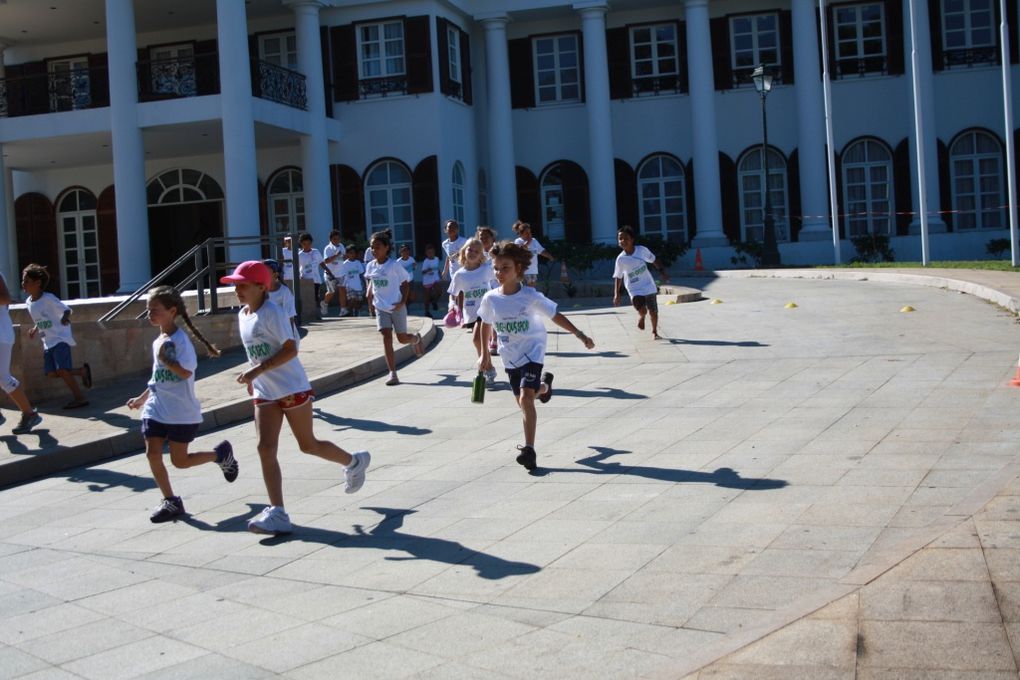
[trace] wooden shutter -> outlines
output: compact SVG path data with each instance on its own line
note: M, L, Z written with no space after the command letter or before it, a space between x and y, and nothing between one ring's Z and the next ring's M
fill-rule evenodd
M786 163L787 201L789 208L788 220L790 241L796 241L803 223L801 196L799 182L799 155L798 150L794 150L789 156Z
M693 239L697 232L697 221L695 195L694 170L694 162L693 157L684 170L684 196L686 204L687 238L689 240Z
M407 82L407 93L414 94L433 92L433 86L431 50L431 31L430 16L425 16L408 17L404 19L404 36Z
M836 8L829 6L826 9L826 30L827 52L824 56L827 61L828 67L830 74L830 80L837 80L840 74L839 65L837 58L835 28L835 16ZM821 28L819 23L819 41L821 36ZM890 44L887 38L887 49ZM816 19L818 16L818 11L816 8ZM821 51L821 43L819 43L819 48Z
M1007 23L1009 36L1010 58L1010 63L1015 64L1020 63L1020 46L1018 46L1018 40L1020 37L1017 24L1020 18L1018 18L1017 3L1010 0L1007 4Z
M142 47L137 50L136 74L138 90L138 97L140 102L152 101L154 97L152 89L152 79L151 60L148 52L148 48Z
M638 194L636 172L627 162L617 158L614 162L615 190L617 211L617 225L630 225L637 231L639 227Z
M954 231L954 218L952 200L952 189L950 171L950 160L948 147L941 140L937 140L938 176L940 202L938 207L942 214L943 221L947 224L947 231Z
M268 258L276 258L276 244L272 243L268 238L270 236L269 213L269 204L268 191L266 186L261 180L257 180L257 184L259 215L259 234L267 240L261 244L261 255L263 259Z
M110 102L109 93L109 83L108 62L106 53L88 54L90 95L91 99L91 107L104 107L109 106Z
M330 165L332 189L332 198L334 202L334 215L339 216L340 222L337 227L347 240L367 237L366 231L363 184L362 179L352 167L341 164Z
M472 70L471 63L470 35L464 31L459 31L460 43L462 98L464 103L469 105L473 104Z
M885 0L885 19L887 62L887 72L891 75L901 75L905 73L904 52L905 48L903 18L903 7L902 0Z
M49 79L46 61L39 61L22 64L23 88L25 110L22 114L37 114L48 113L50 108L49 95Z
M911 170L911 152L908 138L904 138L895 148L893 154L893 172L894 196L896 216L896 235L904 236L909 234L909 227L913 216Z
M578 49L578 61L577 65L580 89L580 100L582 103L586 102L586 84L584 66L584 51L583 34L579 31L575 31L576 38Z
M329 27L325 26L320 26L320 43L323 77L323 82L325 113L326 117L332 117L333 113L333 93L332 70L331 44L329 37Z
M518 219L531 224L534 230L541 231L541 203L538 178L526 168L521 166L516 166L516 173Z
M740 202L737 170L735 162L723 153L719 151L720 189L722 207L723 227L724 233L733 243L741 240Z
M359 77L357 59L357 49L355 29L353 24L335 26L330 29L330 38L333 63L333 100L338 101L353 101L359 99Z
M442 17L436 17L437 48L439 71L439 89L442 94L449 96L457 96L458 94L454 89L453 82L449 76L449 44L447 31L450 23Z
M623 99L630 98L633 94L630 56L629 27L620 27L606 30L606 37L610 99Z
M7 109L9 117L15 117L25 115L24 92L24 84L20 76L22 75L22 68L20 64L6 66L5 74L6 94Z
M566 240L576 243L588 243L592 240L588 179L584 171L578 164L569 161L562 161L560 165L563 183L564 203L564 231Z
M679 71L678 76L678 87L680 92L684 93L689 92L689 71L687 59L687 51L686 22L678 22L676 25L677 36L678 66Z
M512 108L533 108L535 104L535 90L531 39L527 38L508 40L508 52Z
M47 197L38 193L27 193L19 197L15 202L15 219L18 247L19 273L27 264L35 263L47 266L50 276L49 291L59 293L61 288L60 273L60 251L57 237L54 208Z
M781 83L789 85L794 84L794 66L793 43L792 16L790 10L779 10L778 17L781 70Z
M216 40L208 40L204 41L197 41L194 46L196 81L197 95L210 95L219 93L220 89L219 74L219 65Z
M845 208L842 174L842 161L841 154L836 152L834 162L834 169L836 185L836 195L837 215L830 215L832 222L832 227L838 229L838 234L840 239L846 239L846 232L842 218L842 214L847 212ZM828 153L828 147L826 144L826 153ZM894 181L890 177L888 181Z
M930 33L932 66L934 71L940 71L945 69L945 59L942 38L941 4L939 0L928 0L929 27Z
M716 90L727 90L733 88L733 81L729 27L729 18L724 16L710 19L710 27L713 61L713 72Z
M119 289L119 256L116 220L115 191L114 185L110 185L101 192L97 200L97 221L100 274L100 289L102 295L115 295Z
M426 244L435 242L440 235L438 166L437 155L432 155L421 161L414 170L412 180L413 188L414 244L415 252L424 252Z

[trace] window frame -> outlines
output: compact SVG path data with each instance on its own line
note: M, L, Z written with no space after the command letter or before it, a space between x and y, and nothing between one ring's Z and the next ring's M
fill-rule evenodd
M729 36L730 58L731 71L735 87L752 87L749 77L744 77L744 73L749 76L752 69L762 63L773 70L776 74L781 74L783 69L782 56L784 36L781 31L781 13L777 10L769 12L756 12L726 15ZM752 22L753 31L751 32L753 44L752 50L754 58L752 66L739 66L737 62L736 33L733 22L742 20L763 18L770 17L774 20L775 46L767 49L775 50L775 61L766 61L761 58L761 49L759 45L759 34L756 21ZM782 79L777 76L774 82L778 84L782 83Z
M101 253L99 244L98 203L95 195L83 187L71 187L63 192L54 203L56 223L59 237L61 298L74 299L97 297L101 294ZM77 262L72 264L67 261L68 246L67 241L68 232L63 223L66 218L74 221L74 250ZM75 195L75 210L62 210L62 205L71 195ZM80 194L89 195L92 208L81 208ZM68 274L69 265L79 272L72 282ZM87 233L94 234L94 243L90 246L85 243ZM95 276L89 276L89 267L94 267ZM77 294L70 289L71 285L78 286ZM87 218L91 220L91 227L87 227L85 223Z
M454 162L451 173L451 186L453 213L453 218L460 224L465 224L465 195L466 173L463 165L459 160ZM458 172L460 176L458 183Z
M365 216L365 222L367 233L371 233L386 228L392 228L394 243L414 243L414 191L413 174L409 168L395 159L387 158L372 164L365 173L363 181ZM373 174L381 167L391 165L399 169L406 175L406 183L393 183L390 170L387 175L387 183L383 185L369 185L370 180ZM373 220L372 211L381 207L372 205L372 191L386 191L387 201L385 205L387 212L387 220L382 223L377 223ZM393 218L394 208L406 206L410 220L397 224ZM398 189L407 189L408 203L393 203L393 192Z
M748 241L746 214L748 210L760 210L762 214L761 228L764 229L764 193L761 181L765 169L761 161L758 169L748 172L740 168L755 153L761 158L762 146L756 145L742 154L737 163L737 185L740 214L740 231L742 240ZM782 202L772 201L772 209L777 243L785 243L790 241L789 217L789 185L788 162L779 150L770 146L768 150L770 160L768 164L769 177L779 177L782 181ZM758 194L762 203L757 207L747 207L743 178L757 174L759 178ZM782 163L781 167L770 159L779 159ZM774 194L778 189L773 189L769 183L768 190ZM758 224L752 224L750 228L757 228Z
M989 18L988 30L989 40L984 44L976 44L973 39L974 27L971 22L975 11L971 4L980 0L957 0L965 6L961 12L947 12L947 0L941 0L939 4L940 37L946 68L968 68L977 65L994 65L1000 63L999 36L997 25L998 4L992 0L986 0L988 8L976 11L987 11ZM960 46L949 46L949 35L963 32L964 44ZM961 14L964 24L962 28L950 28L948 17Z
M846 145L841 153L841 179L845 213L843 225L847 238L869 235L879 235L894 236L896 227L894 207L895 193L895 180L892 150L882 141L871 137L864 137L852 141ZM853 201L854 203L863 202L867 208L864 217L867 226L863 233L853 232L852 221L861 217L850 208L852 204L848 172L856 168L865 169L866 181L861 184L865 187L865 196L863 201ZM877 200L873 197L872 190L876 183L872 181L871 169L878 166L884 167L886 172L886 192L884 212L874 212L874 206ZM864 145L864 162L846 161L851 150L858 145ZM869 152L869 145L875 145L883 151L885 158L880 160L872 159ZM877 215L887 222L884 231L876 229L875 220Z
M629 51L631 75L632 82L635 83L635 91L639 90L637 83L641 81L659 81L672 78L678 83L681 74L680 43L680 37L679 24L675 21L665 21L645 24L632 25L628 26ZM672 43L674 48L673 61L675 69L673 73L660 73L659 68L659 62L665 58L658 56L658 46L660 42L657 38L657 30L664 27L669 27L673 32L673 39ZM649 45L653 54L649 58L639 60L635 52L637 45L635 38L635 31L642 31L649 30L651 39ZM636 71L638 61L651 61L654 72L647 75L639 75Z
M583 102L583 70L581 36L576 32L563 32L531 36L532 75L534 80L534 89L535 103L536 107L576 104ZM554 48L553 54L555 65L552 70L555 76L555 81L552 86L556 88L556 99L542 101L542 88L551 85L542 85L540 81L539 56L538 49L540 41L551 41ZM564 38L570 38L574 40L574 52L576 60L574 67L564 67L560 65L561 53L559 47L559 41ZM562 83L561 71L572 68L578 73L576 83ZM564 98L562 92L564 87L577 86L577 96L573 98ZM542 73L551 69L542 69Z
M358 78L359 82L397 78L407 79L406 29L403 18L394 18L354 24L357 61ZM379 43L379 52L378 57L370 60L380 62L380 73L376 75L365 75L365 68L366 60L363 53L363 45L370 43ZM386 42L399 43L400 47L400 60L402 67L400 71L388 72L386 68L386 63L389 59L393 59L396 55L386 55L385 50ZM378 40L364 41L362 31L374 27L380 32ZM385 38L385 27L391 25L400 27L400 38Z
M686 243L689 239L688 206L687 185L686 187L687 173L682 162L674 156L659 152L648 157L637 166L635 174L638 196L638 231L643 235L655 236L667 242ZM653 184L658 185L658 192L655 198L659 204L659 213L654 216L662 219L662 224L655 233L648 230L645 219L650 216L646 213L644 186ZM666 202L672 198L681 200L681 209L679 213L681 219L680 240L670 238L670 232L679 231L669 229L667 220L672 213L666 209ZM654 162L659 163L660 170L657 177L645 179L641 174ZM679 170L679 175L664 175L661 168L665 160L675 164ZM667 195L665 184L669 181L679 181L680 192L678 196Z
M542 231L543 237L554 240L563 240L566 236L566 201L565 184L563 180L563 162L557 162L548 167L539 179L539 194L541 209ZM549 211L551 207L560 217L556 234L550 228ZM550 196L558 193L560 200L558 204L551 204L547 202Z
M46 59L47 83L49 111L54 112L81 110L91 108L92 104L91 89L91 70L89 66L89 54L78 54Z
M263 33L258 35L258 59L279 67L294 71L298 71L298 55L296 33L294 30ZM266 40L281 39L281 50L278 57L287 56L287 63L276 63L267 58L265 46ZM294 49L292 53L287 45L287 40L293 38L294 44ZM293 62L289 61L291 56L293 56Z
M447 42L447 63L449 79L458 85L462 85L462 66L460 50L460 30L455 24L449 23L446 26Z
M997 136L983 129L971 129L963 132L954 139L948 150L951 198L954 217L954 229L965 232L974 232L984 230L1000 230L1007 227L1006 217L1003 206L1005 201L1003 196L1006 182L1004 175L1005 163L1003 145ZM974 190L966 194L973 197L974 205L971 211L965 210L960 207L961 192L958 191L957 182L960 177L956 169L958 156L954 155L954 149L966 136L975 136L974 152L965 157L971 159L974 172L970 176L974 184ZM998 224L994 226L985 225L984 214L992 211L982 209L982 198L985 192L981 192L981 180L983 176L980 169L982 159L994 159L997 165L996 180L997 178L996 195L989 200L997 207ZM993 152L977 152L976 136L983 136L993 141L998 149ZM962 221L967 213L973 213L974 226L963 226Z
M303 186L303 172L301 168L290 166L278 170L270 176L265 186L267 205L269 235L275 244L281 236L295 232L301 232L306 230L307 210ZM288 191L274 192L274 186L282 177L286 177ZM287 202L286 216L277 211L277 201ZM277 221L282 216L287 217L288 225L278 229ZM295 190L294 176L299 177L301 184L301 190Z
M889 50L888 21L885 3L880 1L867 1L847 2L830 6L830 12L832 43L832 54L835 64L835 77L841 78L880 74L884 75L889 72ZM863 10L868 7L877 7L879 12L878 24L880 29L881 51L876 54L865 54L864 49L865 35L864 27L866 23L863 16ZM840 26L851 25L839 23L839 13L849 9L854 10L854 43L857 53L852 55L841 55L842 44L849 42L840 38Z

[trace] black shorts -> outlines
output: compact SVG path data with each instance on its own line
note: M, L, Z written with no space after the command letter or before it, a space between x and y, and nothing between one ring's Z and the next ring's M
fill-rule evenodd
M199 423L191 424L166 424L155 420L144 418L141 427L143 437L148 438L152 437L166 439L173 442L182 443L190 443L195 439L200 425Z
M519 368L507 368L506 370L511 388L515 396L519 396L523 388L529 388L535 390L537 393L541 385L541 378L543 371L543 364L530 362Z
M637 311L642 312L646 311L650 312L657 313L657 294L649 294L647 295L640 295L632 296L632 302L633 306Z
M477 322L477 318L476 320L466 323L462 324L462 328L467 329L473 329Z

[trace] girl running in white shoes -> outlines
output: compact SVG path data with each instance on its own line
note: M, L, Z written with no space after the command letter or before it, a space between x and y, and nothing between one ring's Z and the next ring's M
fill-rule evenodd
M152 523L160 523L175 520L185 514L183 502L173 491L163 457L164 442L169 442L170 459L175 468L183 469L210 463L218 464L226 480L232 483L238 476L238 465L228 441L223 441L211 451L188 453L189 443L193 441L202 422L201 405L195 395L195 372L198 362L194 347L184 330L177 325L178 315L192 335L204 345L211 356L218 357L221 352L194 327L179 293L169 285L151 289L148 295L147 308L149 323L160 328L160 334L152 343L153 365L152 374L144 393L127 401L129 409L142 409L142 434L145 440L147 459L154 479L164 498L149 517Z
M453 275L448 292L455 300L463 321L463 327L471 330L478 359L482 357L481 343L489 344L482 334L482 324L476 323L478 318L478 307L482 297L496 285L492 267L486 261L483 243L479 238L470 238L457 255L461 266ZM491 387L495 382L496 372L490 360L483 368L487 385Z
M533 287L536 285L538 273L538 261L539 257L543 257L551 261L555 261L555 257L544 248L532 235L531 224L519 220L512 225L513 232L519 236L513 243L523 246L533 254L531 261L528 266L525 275L524 281L526 285Z
M441 288L438 284L440 279L440 261L436 254L435 246L430 243L425 246L425 256L421 264L421 275L423 291L423 302L425 315L431 318L433 311L438 311L438 301L441 294Z
M519 447L516 461L530 471L537 467L537 455L534 448L537 426L535 399L545 403L552 397L553 374L543 371L547 334L543 318L549 318L558 326L573 334L589 349L594 348L594 341L576 328L571 321L557 311L557 305L535 289L524 284L525 273L533 255L526 247L510 242L501 242L492 248L494 274L499 286L483 296L478 312L480 319L484 322L483 333L488 333L492 327L496 334L500 355L517 402L522 412L525 444ZM487 343L482 343L483 352L478 365L481 370L491 361Z
M622 226L618 232L618 243L623 251L616 257L614 273L614 306L619 306L621 282L623 283L639 316L637 328L644 331L646 314L650 316L652 337L658 341L660 337L657 330L658 317L657 298L658 287L649 271L649 264L658 270L663 281L668 283L668 275L666 269L651 251L644 246L636 245L633 230L628 226Z
M392 237L388 230L372 233L370 246L375 258L366 268L365 278L373 295L378 329L382 335L385 359L389 372L389 377L385 384L391 386L399 384L396 368L393 344L393 335L401 344L413 344L415 354L420 357L424 352L424 346L420 333L411 334L407 333L407 303L409 295L410 280L406 270L390 254L392 247Z
M260 261L246 261L238 265L233 274L220 278L221 283L234 285L237 297L242 306L238 316L240 336L251 366L238 375L237 382L245 385L254 402L257 446L270 505L248 523L249 530L256 533L279 534L292 532L290 519L284 508L281 470L278 459L279 435L285 418L301 451L345 466L345 493L354 493L363 486L371 455L366 450L350 454L331 442L316 439L313 430L312 400L314 395L304 370L297 356L298 350L284 312L269 300L267 291L271 281L270 269Z

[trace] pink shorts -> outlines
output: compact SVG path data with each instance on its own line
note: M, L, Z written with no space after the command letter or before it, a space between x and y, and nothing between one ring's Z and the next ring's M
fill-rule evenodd
M275 404L284 410L288 410L302 406L306 403L311 402L314 398L314 391L309 390L291 394L279 399L265 399L257 398L253 399L254 405L257 407Z

